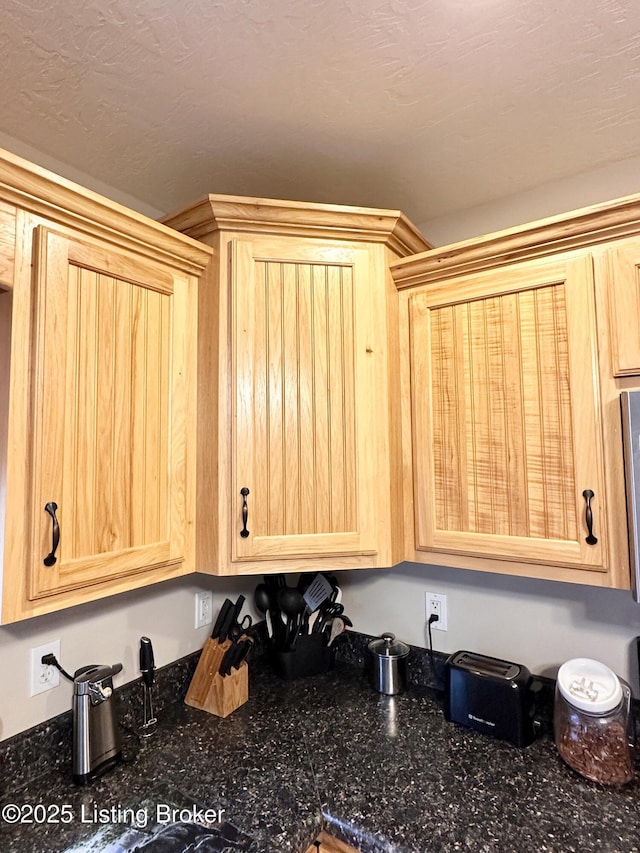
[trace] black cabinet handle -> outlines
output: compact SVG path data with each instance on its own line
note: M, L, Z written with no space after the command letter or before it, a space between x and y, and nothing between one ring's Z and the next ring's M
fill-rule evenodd
M247 538L250 534L250 532L247 528L248 517L248 513L247 496L250 494L250 490L246 487L244 487L239 491L243 498L242 513L243 528L240 532L240 536L243 538Z
M60 538L60 529L56 514L58 506L55 502L48 502L43 509L52 517L52 550L44 559L44 565L48 567L53 566L57 560L55 553L58 547Z
M592 545L597 544L598 540L593 534L593 516L591 506L591 501L594 496L594 492L589 489L583 491L583 496L586 502L585 518L588 534L585 540L587 544Z

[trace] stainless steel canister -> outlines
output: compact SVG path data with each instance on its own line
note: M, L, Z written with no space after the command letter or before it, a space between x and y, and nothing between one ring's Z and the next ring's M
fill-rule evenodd
M395 635L391 633L383 633L380 639L373 640L368 646L370 654L370 673L372 686L379 692L389 695L401 693L406 687L406 661L409 654L410 648L406 643L396 640Z

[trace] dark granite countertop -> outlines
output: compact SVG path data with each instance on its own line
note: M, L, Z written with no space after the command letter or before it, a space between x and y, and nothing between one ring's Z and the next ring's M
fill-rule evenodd
M366 853L424 853L436 851L589 853L629 853L640 850L640 783L636 781L621 789L609 789L585 781L562 762L547 736L523 750L445 722L436 692L412 685L402 696L384 697L372 691L360 669L342 661L331 673L294 682L279 681L260 661L252 667L250 701L223 720L176 702L162 711L157 735L142 745L130 764L123 764L92 785L78 788L71 783L68 763L60 763L17 787L11 780L22 778L18 768L1 766L0 805L15 803L26 815L25 806L69 807L56 817L70 817L70 823L15 824L0 820L0 850L41 853L169 849L144 845L159 806L186 809L224 809L223 824L212 824L226 839L188 849L258 853L302 853L323 828ZM133 831L125 809L138 809L141 817ZM125 834L131 846L122 846Z

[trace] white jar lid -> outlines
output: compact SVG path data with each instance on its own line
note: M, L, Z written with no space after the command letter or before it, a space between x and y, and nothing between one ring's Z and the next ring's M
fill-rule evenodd
M618 677L609 667L602 663L591 659L583 658L577 658L565 662L558 671L557 682L558 688L563 697L574 707L591 714L604 714L616 708L622 699L622 688Z

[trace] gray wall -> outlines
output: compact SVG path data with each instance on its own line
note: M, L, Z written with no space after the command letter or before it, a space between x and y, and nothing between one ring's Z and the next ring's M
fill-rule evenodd
M573 657L590 657L603 661L630 682L635 695L639 697L638 666L634 638L640 634L640 608L626 591L596 589L580 585L519 578L460 569L405 563L390 570L351 572L340 575L343 586L343 598L355 626L364 633L377 634L390 630L401 639L415 645L428 646L425 618L425 592L435 592L447 595L448 632L432 630L433 648L444 653L465 649L526 664L534 673L554 677L560 664Z

